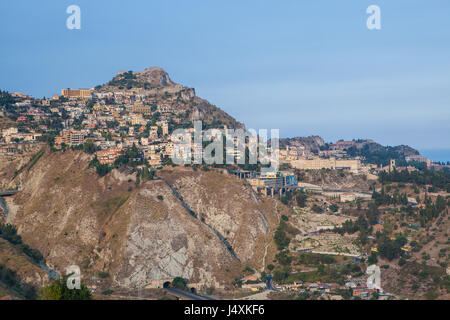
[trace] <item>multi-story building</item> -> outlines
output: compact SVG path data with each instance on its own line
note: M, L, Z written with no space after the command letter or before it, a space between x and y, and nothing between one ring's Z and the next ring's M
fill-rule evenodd
M93 89L73 89L70 88L66 89L62 89L61 92L61 96L68 98L82 98L87 99L92 98Z
M334 144L330 145L330 149L335 150L343 150L356 146L356 142L354 141L337 141L336 144Z
M356 159L344 160L338 160L334 158L326 159L316 157L311 159L300 159L291 161L291 166L298 169L307 170L333 169L342 170L348 170L354 173L360 173L361 164L360 160Z
M83 133L79 131L71 131L70 134L70 145L79 145L84 143L85 136L84 133Z
M55 137L55 145L60 146L64 143L64 144L69 145L70 143L70 131L66 130L64 130L60 132L60 135Z
M151 106L141 105L133 105L132 110L132 112L137 113L147 114L151 114Z
M154 167L158 167L162 165L161 156L161 154L153 151L154 152L150 152L149 155L148 161L150 165L150 166Z
M122 151L122 149L118 148L110 148L110 149L99 151L96 153L98 161L102 164L106 164L110 165L114 164L115 160L119 157Z
M74 131L65 130L61 131L59 136L55 137L55 145L60 146L64 143L64 144L72 146L77 145L83 144L84 143L85 135L84 133L79 131Z
M160 124L162 129L162 135L164 136L169 134L169 130L168 123L165 121Z
M140 116L132 116L131 119L131 124L134 125L145 125L147 124L147 120L145 120L142 116L138 115Z
M289 189L294 189L298 187L298 181L295 175L290 174L286 175L283 175L279 173L267 173L257 177L252 177L247 180L254 190L260 192L265 195L272 195L278 194L282 195Z

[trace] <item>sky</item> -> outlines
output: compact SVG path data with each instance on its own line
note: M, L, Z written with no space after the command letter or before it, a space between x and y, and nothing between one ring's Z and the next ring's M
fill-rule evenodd
M447 149L449 158L432 160L450 160L450 4L448 0L419 1L415 0L349 0L343 1L307 0L202 0L127 0L42 0L38 1L6 0L0 2L0 90L18 91L40 97L58 94L61 88L88 88L108 82L119 70L140 71L147 67L158 66L166 70L174 81L196 89L197 95L218 106L251 129L279 129L282 137L320 135L328 142L344 139L371 138L384 145L407 144L420 150ZM369 16L365 11L369 5L378 5L381 10L381 30L369 30L365 24ZM77 4L81 10L81 30L68 30L66 8Z

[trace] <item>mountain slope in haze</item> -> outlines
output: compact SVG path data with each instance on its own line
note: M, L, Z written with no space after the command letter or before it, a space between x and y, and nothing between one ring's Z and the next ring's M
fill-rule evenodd
M112 92L117 93L123 93L127 92L150 97L149 103L157 105L163 105L176 113L189 114L189 119L184 120L202 120L206 126L214 127L218 127L226 125L229 128L244 128L244 125L216 106L203 99L197 97L193 88L183 86L172 81L167 73L162 68L156 67L151 67L140 72L126 71L119 72L113 79L104 85L95 87L95 92L100 93Z

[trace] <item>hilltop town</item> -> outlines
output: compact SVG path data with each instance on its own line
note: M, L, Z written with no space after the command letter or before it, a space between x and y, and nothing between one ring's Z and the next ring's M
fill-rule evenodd
M204 129L245 129L244 125L217 107L196 96L195 90L173 82L162 68L149 68L141 72L121 71L108 83L89 89L62 89L60 95L39 99L20 93L0 92L0 192L0 245L5 249L0 256L0 293L10 293L10 281L23 282L21 292L11 294L21 298L33 297L32 290L50 282L49 269L62 273L68 264L79 264L86 276L82 279L97 298L119 298L138 294L148 298L168 297L164 283L178 283L181 289L195 288L199 292L220 298L309 299L388 299L449 297L449 245L450 163L434 163L409 146L385 147L368 138L327 143L319 136L280 139L277 154L280 169L276 172L263 172L263 164L196 164L176 165L172 160L175 144L172 134L178 128L194 133L194 121L202 120ZM367 287L367 267L373 264L382 266L382 290ZM5 269L14 271L13 280L4 282ZM191 141L192 150L201 150L206 144ZM247 155L236 153L237 144L232 149L237 160ZM15 270L12 261L21 261L21 269Z
M139 155L153 167L160 167L172 156L174 144L169 133L181 127L193 133L193 120L203 120L204 128L235 129L245 127L218 108L197 97L193 88L184 87L173 82L162 68L150 68L141 72L121 71L107 84L90 89L61 89L61 95L55 95L51 98L37 99L21 93L2 93L1 128L0 153L11 155L33 143L47 142L55 149L75 148L88 143L96 154L100 164L111 165L127 150L134 146L139 150ZM319 137L280 139L279 162L296 169L307 170L327 169L346 170L356 174L373 174L386 169L387 162L392 158L403 161L402 167L406 167L408 162L417 162L426 163L427 167L439 169L445 167L421 156L416 150L406 146L397 147L387 151L385 156L379 159L367 159L364 152L374 147L378 150L385 148L370 140L337 141L336 143L326 143ZM192 149L202 148L193 142Z

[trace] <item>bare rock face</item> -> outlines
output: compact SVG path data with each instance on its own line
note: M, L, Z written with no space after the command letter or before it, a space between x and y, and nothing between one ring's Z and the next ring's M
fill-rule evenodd
M175 83L171 81L171 80L167 72L165 72L162 68L156 67L152 67L150 68L145 69L141 72L137 72L133 74L135 74L138 81L142 83L148 83L152 85L154 87L160 87L171 86L175 85Z
M324 146L325 144L324 140L319 136L311 136L307 137L300 137L290 138L280 139L279 143L280 147L280 148L284 148L288 146L302 147L309 151L314 150L319 150L321 146Z
M261 268L264 254L264 246L271 241L272 233L275 227L277 218L277 212L274 204L260 200L256 197L253 190L243 181L239 180L235 177L214 172L195 172L190 169L179 168L173 171L165 171L161 173L162 178L176 190L185 205L206 225L216 231L231 247L237 259L244 264L253 266L255 268Z
M121 211L130 213L130 218L127 234L124 238L124 244L123 257L115 275L118 284L123 287L132 288L146 287L148 280L170 279L177 276L202 282L208 285L216 285L219 277L216 271L234 267L238 263L233 260L225 245L217 238L211 230L187 213L185 209L174 195L170 188L162 181L153 181L147 183L135 194Z
M42 252L48 266L63 274L67 266L79 265L85 280L101 271L108 272L114 285L126 289L147 287L152 281L168 279L179 276L211 286L220 286L229 283L238 276L245 264L259 269L271 258L266 259L268 246L272 243L273 232L278 222L276 200L259 200L250 188L235 177L215 172L195 172L190 168L177 167L171 172L163 170L161 180L148 181L137 188L132 174L125 172L112 172L100 178L93 169L88 169L88 164L92 157L80 151L51 152L47 150L39 161L29 170L24 170L15 178L21 181L22 191L8 199L8 222L15 224L25 243Z

